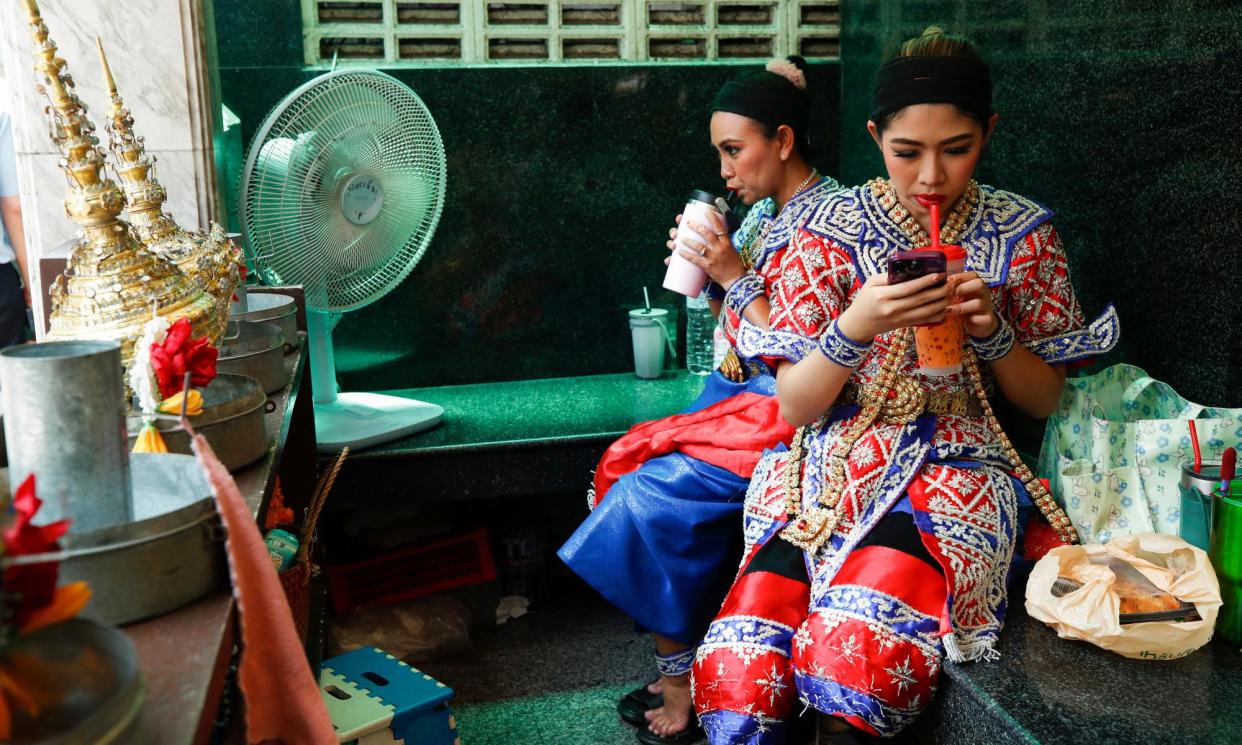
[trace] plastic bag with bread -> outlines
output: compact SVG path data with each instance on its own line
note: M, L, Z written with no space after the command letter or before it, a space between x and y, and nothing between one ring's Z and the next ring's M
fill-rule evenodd
M1173 659L1190 653L1210 640L1221 600L1218 582L1206 553L1175 536L1151 533L1114 539L1106 544L1064 546L1052 550L1036 564L1027 583L1026 606L1030 615L1052 626L1062 638L1085 640L1128 657L1140 659Z

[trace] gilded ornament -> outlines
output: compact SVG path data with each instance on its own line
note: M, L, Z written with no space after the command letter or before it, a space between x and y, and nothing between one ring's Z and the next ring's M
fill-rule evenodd
M197 334L208 333L213 299L193 284L173 265L144 248L117 217L125 203L120 189L101 172L105 161L84 105L75 93L72 78L65 72L65 61L56 56L57 45L50 41L35 0L25 0L35 51L35 70L42 80L37 89L49 101L45 109L51 139L62 155L59 163L67 178L68 193L64 203L66 214L83 228L68 257L65 271L51 282L48 340L85 339L120 341L124 365L132 362L135 343L153 310L172 321L183 317L189 319ZM143 275L151 278L146 282L138 281Z
M113 156L113 166L126 198L130 228L146 248L174 264L194 283L213 298L214 305L207 335L214 345L219 343L226 329L231 298L240 280L240 254L227 240L221 227L213 223L209 234L182 229L163 208L168 195L155 176L155 159L145 153L144 138L135 134L133 117L120 96L101 43L97 37L97 45L111 104L110 118L105 127L109 135L109 148Z

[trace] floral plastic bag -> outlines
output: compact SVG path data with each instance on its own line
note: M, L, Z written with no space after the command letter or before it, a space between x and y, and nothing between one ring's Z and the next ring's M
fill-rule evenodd
M1083 640L1127 657L1152 660L1181 658L1210 641L1221 600L1219 585L1207 553L1175 536L1151 533L1113 539L1106 544L1059 546L1036 563L1027 583L1026 605L1029 615L1052 626L1062 638ZM1192 620L1143 620L1162 617L1167 619L1188 618Z
M1083 543L1103 543L1114 537L1151 532L1177 534L1180 520L1180 496L1178 488L1182 466L1192 458L1187 419L1196 419L1204 460L1218 460L1224 448L1242 442L1242 409L1207 407L1186 400L1167 384L1130 365L1117 364L1090 376L1068 379L1057 411L1048 419L1037 472L1049 481L1052 493L1064 507Z

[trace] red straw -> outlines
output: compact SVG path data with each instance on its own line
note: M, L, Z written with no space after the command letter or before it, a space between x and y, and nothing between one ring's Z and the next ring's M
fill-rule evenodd
M930 237L932 250L940 250L940 205L934 202L929 205L930 213Z
M1191 418L1188 422L1189 431L1193 454L1194 462L1194 472L1197 473L1201 470L1201 454L1195 421Z

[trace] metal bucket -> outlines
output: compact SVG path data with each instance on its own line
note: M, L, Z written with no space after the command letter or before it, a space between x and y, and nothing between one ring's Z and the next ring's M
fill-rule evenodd
M62 541L61 582L87 581L94 592L82 616L107 623L122 624L166 613L205 595L224 581L226 574L221 531L210 486L195 457L177 454L134 454L131 464L134 520L84 532L70 531ZM37 563L37 556L24 556L21 563Z
M251 464L263 457L269 448L265 414L274 407L256 380L246 376L221 374L200 391L203 396L203 413L190 418L191 428L206 439L217 456L228 470L234 471ZM192 455L191 438L178 422L159 418L155 423L170 453ZM130 414L127 419L131 451L143 424L141 414Z
M300 342L297 326L296 303L294 297L276 293L256 292L239 295L239 302L236 308L230 311L229 321L238 321L250 323L261 322L274 324L280 328L287 352L297 348Z
M264 392L269 394L279 392L288 384L290 372L286 369L283 337L280 328L272 324L230 321L224 338L221 343L217 366L218 372L251 377L258 381Z
M0 351L0 373L5 414L6 440L10 484L14 490L32 473L36 475L36 489L44 503L34 521L41 526L66 517L81 529L86 530L131 520L129 454L125 446L122 371L120 345L114 341L74 340L15 346Z
M76 617L6 641L0 660L38 660L38 665L21 664L23 686L28 690L38 691L43 702L37 718L31 719L16 707L11 736L6 742L16 745L39 743L89 743L96 745L133 742L134 726L144 698L144 684L136 653L128 637L118 629Z

